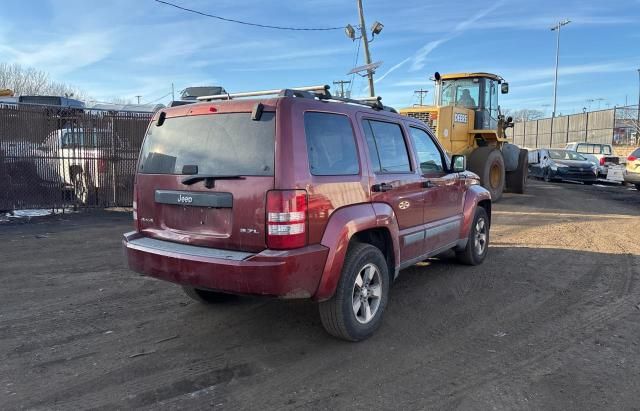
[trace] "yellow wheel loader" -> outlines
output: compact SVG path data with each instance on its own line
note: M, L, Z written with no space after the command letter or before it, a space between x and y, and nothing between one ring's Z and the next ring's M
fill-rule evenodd
M480 177L482 185L491 192L493 200L499 200L505 190L517 193L524 193L528 168L528 151L509 143L505 136L505 130L513 125L512 118L506 118L500 111L498 103L498 95L508 93L508 83L500 76L489 73L472 73L440 74L436 72L433 78L435 82L434 105L428 106L415 106L398 110L402 114L422 120L430 126L441 143L450 154L464 154L467 158L468 169Z

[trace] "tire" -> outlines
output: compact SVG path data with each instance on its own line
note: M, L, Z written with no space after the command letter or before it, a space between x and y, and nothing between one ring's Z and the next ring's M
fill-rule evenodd
M489 243L490 223L486 210L479 206L477 206L473 222L469 234L467 243L463 251L456 251L456 256L459 262L468 265L480 265L484 260L488 252Z
M640 184L634 184L634 185L636 189L636 190L640 191Z
M546 182L551 182L552 180L550 176L550 171L547 169L545 169L543 173L543 180Z
M490 147L480 147L471 153L469 160L469 170L475 173L480 177L481 185L491 192L492 201L498 201L502 196L505 186L505 168L504 159L501 152L497 149Z
M585 185L589 185L589 186L594 184L594 182L592 181L584 181L583 184Z
M187 296L200 303L207 304L213 304L222 303L234 300L237 296L230 294L195 288L194 287L182 286L183 290Z
M509 192L520 194L524 194L526 183L528 176L528 151L522 148L519 153L518 164L518 168L515 170L510 172L506 172L506 187Z
M326 331L333 336L349 341L361 341L372 335L381 324L384 311L387 305L390 281L387 264L384 256L379 249L369 244L361 243L352 243L349 247L340 278L335 294L331 299L320 303L319 310L322 323ZM358 286L364 282L366 288ZM365 306L369 307L369 318ZM365 289L365 294L362 293L361 289Z

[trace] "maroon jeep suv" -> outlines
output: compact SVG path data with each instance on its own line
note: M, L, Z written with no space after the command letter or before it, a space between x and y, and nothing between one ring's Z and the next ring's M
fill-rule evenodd
M318 302L322 323L330 334L354 342L369 337L379 326L389 298L389 288L401 269L452 249L463 264L481 264L488 251L492 199L475 174L465 171L465 156L448 157L429 128L421 121L400 115L377 100L355 100L333 97L326 86L204 97L199 103L164 109L152 118L141 151L135 181L134 208L135 231L125 233L123 242L130 268L137 272L182 285L188 296L206 303L221 301L226 294L264 295L285 298L306 298Z

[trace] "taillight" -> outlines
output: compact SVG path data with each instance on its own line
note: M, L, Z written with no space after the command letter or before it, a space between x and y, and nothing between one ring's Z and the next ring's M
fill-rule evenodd
M638 158L636 156L630 155L627 158L628 161L636 161Z
M604 166L605 164L605 158L603 157L601 158L600 158L599 162L600 166Z
M97 171L100 173L105 173L107 169L107 163L105 159L98 159L97 164Z
M307 244L307 235L306 231L307 215L307 194L305 190L275 190L267 192L267 204L266 217L267 247L271 249L289 249L302 247Z

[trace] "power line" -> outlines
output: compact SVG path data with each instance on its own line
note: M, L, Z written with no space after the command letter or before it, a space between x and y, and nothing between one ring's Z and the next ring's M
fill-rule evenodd
M168 93L159 98L156 99L152 101L147 102L144 104L150 104L155 103L173 94L173 91L172 91Z
M185 11L203 16L212 18L217 19L222 21L264 28L281 30L304 31L322 31L343 30L345 27L336 27L314 28L291 27L283 26L276 26L247 22L234 19L226 18L219 16L202 12L184 7L162 0L155 0L156 2L179 9Z

